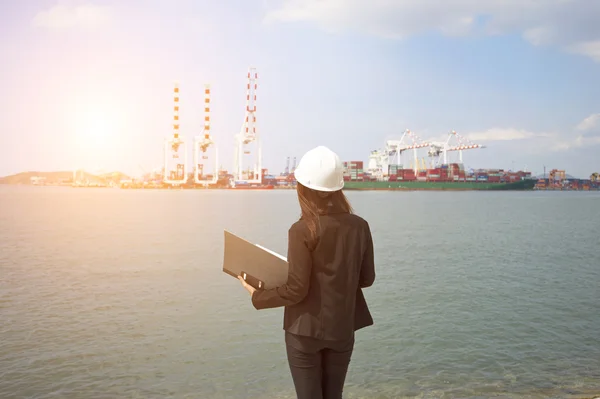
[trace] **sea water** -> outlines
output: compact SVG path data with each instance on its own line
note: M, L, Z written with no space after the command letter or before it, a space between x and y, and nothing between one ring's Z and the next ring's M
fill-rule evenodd
M136 190L0 186L0 398L295 398L285 353L281 309L256 311L239 282L221 271L224 229L285 255L288 228L298 218L299 208L294 191ZM347 192L356 212L369 222L374 236L377 280L364 292L376 324L358 332L345 390L345 398L535 398L590 397L600 391L600 193L568 192Z

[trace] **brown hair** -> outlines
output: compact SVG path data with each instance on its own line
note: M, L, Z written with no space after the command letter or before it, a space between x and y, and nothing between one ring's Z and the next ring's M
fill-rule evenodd
M327 213L330 209L347 213L353 213L353 210L342 190L327 192L317 191L309 188L297 182L297 191L301 212L301 219L306 222L309 232L307 243L309 250L314 250L318 244L320 227L319 216Z

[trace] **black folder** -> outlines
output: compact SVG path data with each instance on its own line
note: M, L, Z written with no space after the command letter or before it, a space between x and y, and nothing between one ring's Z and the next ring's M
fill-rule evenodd
M261 246L247 241L225 230L224 233L224 252L223 271L228 274L234 277L241 276L251 285L258 289L268 289L277 287L287 282L288 272L288 263L285 257Z

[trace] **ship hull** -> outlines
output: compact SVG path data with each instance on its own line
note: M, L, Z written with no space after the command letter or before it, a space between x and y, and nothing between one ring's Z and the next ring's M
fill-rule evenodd
M420 190L443 191L465 191L482 190L486 191L491 190L532 190L535 185L535 180L529 179L508 183L470 182L465 181L461 182L435 182L413 181L346 181L344 184L344 190L390 190L407 191Z

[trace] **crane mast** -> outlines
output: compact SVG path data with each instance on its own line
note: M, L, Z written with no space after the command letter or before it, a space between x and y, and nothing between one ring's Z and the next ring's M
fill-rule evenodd
M400 139L395 150L397 152L398 160L398 165L402 164L401 163L401 155L404 151L409 150L413 150L414 164L414 170L416 174L418 167L418 158L417 149L428 147L432 144L419 138L415 133L408 129L406 129ZM407 137L411 139L411 144L404 144L404 139Z
M165 140L164 149L164 162L163 183L175 186L185 184L187 177L186 171L187 157L186 144L184 139L180 136L179 131L180 122L179 117L179 85L175 82L173 94L174 103L173 114L173 135ZM172 163L174 163L175 169L173 169Z
M218 180L219 176L218 165L218 152L217 145L211 135L210 124L210 93L211 95L210 85L206 84L204 87L204 126L202 134L195 137L194 142L194 182L197 184L207 186L211 184L215 184ZM213 173L211 178L209 179L205 177L207 175L204 169L205 160L208 164L210 157L207 152L211 147L213 147L212 155L213 167Z
M418 166L417 160L418 158L417 150L420 148L430 147L431 143L420 139L416 134L408 129L406 129L399 140L386 140L384 151L376 150L371 152L369 163L369 170L374 171L377 175L382 176L388 175L388 167L390 163L390 158L396 155L396 165L402 165L402 152L409 150L413 150L413 154L415 161L414 165L415 173L417 172ZM409 138L411 142L406 142Z
M472 143L471 141L457 133L456 131L452 130L448 135L448 137L446 141L442 143L437 142L435 143L431 143L428 153L429 157L433 158L433 162L437 167L441 164L448 165L448 152L454 151L458 151L459 155L459 163L463 164L463 151L473 149L486 148L486 146ZM450 145L453 138L457 141L457 145Z
M256 68L250 67L248 73L245 119L240 131L235 137L234 172L234 179L239 182L258 183L262 183L262 166L260 137L256 125L256 105L257 75ZM249 162L248 170L244 170L244 159L246 155L253 156L253 162Z
M449 134L448 138L444 146L444 164L448 164L448 158L447 153L451 151L459 151L459 163L463 164L463 151L466 150L476 149L483 148L487 148L483 145L475 144L466 138L457 133L456 131L452 130ZM455 138L458 143L457 145L451 147L450 144L452 138Z

